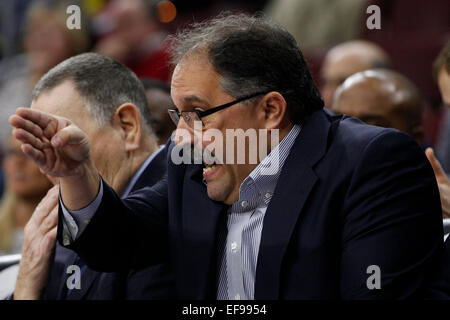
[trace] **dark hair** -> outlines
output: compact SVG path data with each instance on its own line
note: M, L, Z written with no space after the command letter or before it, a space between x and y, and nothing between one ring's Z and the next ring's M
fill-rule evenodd
M32 95L32 100L35 100L42 92L50 90L67 80L73 81L75 86L86 105L87 110L91 113L100 125L104 125L111 120L117 108L121 105L128 102L134 104L138 109L142 117L143 127L150 133L152 132L151 127L151 117L143 85L134 73L118 61L102 55L94 53L85 53L70 58L62 62L50 70L39 80L34 89Z
M276 23L260 15L253 15L224 13L213 19L205 22L195 24L171 38L172 63L177 64L185 57L194 53L205 54L221 78L220 80L224 91L236 98L257 92L274 90L280 92L286 98L289 117L293 123L301 123L307 115L323 107L323 102L319 92L313 81L306 63L301 51L292 35Z
M145 90L157 89L161 90L166 93L170 95L171 90L170 85L164 82L150 78L140 78Z
M433 64L433 76L436 82L437 82L439 74L443 67L450 76L450 42L448 42L441 51L436 59Z

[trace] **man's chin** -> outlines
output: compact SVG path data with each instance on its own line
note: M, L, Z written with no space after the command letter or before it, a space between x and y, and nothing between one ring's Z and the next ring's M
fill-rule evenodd
M219 190L215 185L214 187L214 182L209 182L207 186L207 192L208 196L210 199L215 201L222 202L224 201L226 197L223 190Z
M219 196L221 195L217 193L216 190L212 190L210 189L214 189L208 185L207 188L207 192L208 196L211 200L218 201L222 201L222 197Z

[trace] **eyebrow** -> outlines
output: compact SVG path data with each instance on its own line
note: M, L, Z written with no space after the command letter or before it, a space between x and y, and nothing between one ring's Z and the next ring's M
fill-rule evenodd
M207 105L209 105L209 103L205 100L193 95L191 95L183 98L183 102L187 104L194 102L198 102Z

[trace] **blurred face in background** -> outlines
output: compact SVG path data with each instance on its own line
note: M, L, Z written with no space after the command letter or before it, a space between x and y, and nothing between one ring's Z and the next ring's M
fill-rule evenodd
M443 102L447 107L450 107L450 75L446 70L445 68L442 68L439 73L438 76L438 84L441 94Z
M37 165L35 165L33 161L27 158L20 148L20 142L11 136L8 143L8 148L4 160L3 166L8 189L19 197L22 198L39 198L44 196L47 191L52 185L45 175L41 173Z
M128 46L132 49L142 45L142 41L148 36L149 32L153 31L153 23L147 8L142 0L129 0L125 1L119 0L113 0L107 8L107 13L111 21L113 21L114 27L111 34L113 38L123 41Z
M324 101L326 107L331 107L334 95L337 88L350 76L356 73L370 68L371 66L365 62L352 56L339 56L337 57L333 57L326 59L323 67L321 71L322 83L323 83L321 91Z
M146 94L150 110L152 117L152 126L155 133L158 139L158 144L165 144L170 137L175 128L174 124L170 118L167 110L175 107L171 99L170 95L162 90L158 89L147 89Z
M386 67L390 65L390 60L386 52L380 47L374 43L362 40L355 40L342 43L332 48L325 57L321 71L322 85L321 91L324 102L327 108L331 107L336 89L350 76L358 72L378 67Z
M54 11L43 9L37 9L30 12L28 23L24 38L24 47L27 53L30 55L33 72L41 73L45 73L53 66L72 55L73 49L67 27L66 27L64 18L58 11Z

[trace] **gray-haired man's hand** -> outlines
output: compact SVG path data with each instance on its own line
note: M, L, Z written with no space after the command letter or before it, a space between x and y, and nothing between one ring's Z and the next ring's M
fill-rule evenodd
M53 259L56 241L58 214L58 186L54 186L41 201L35 210L25 228L21 259L19 267L19 271L14 294L14 300L35 300L39 299L47 283L51 266Z

